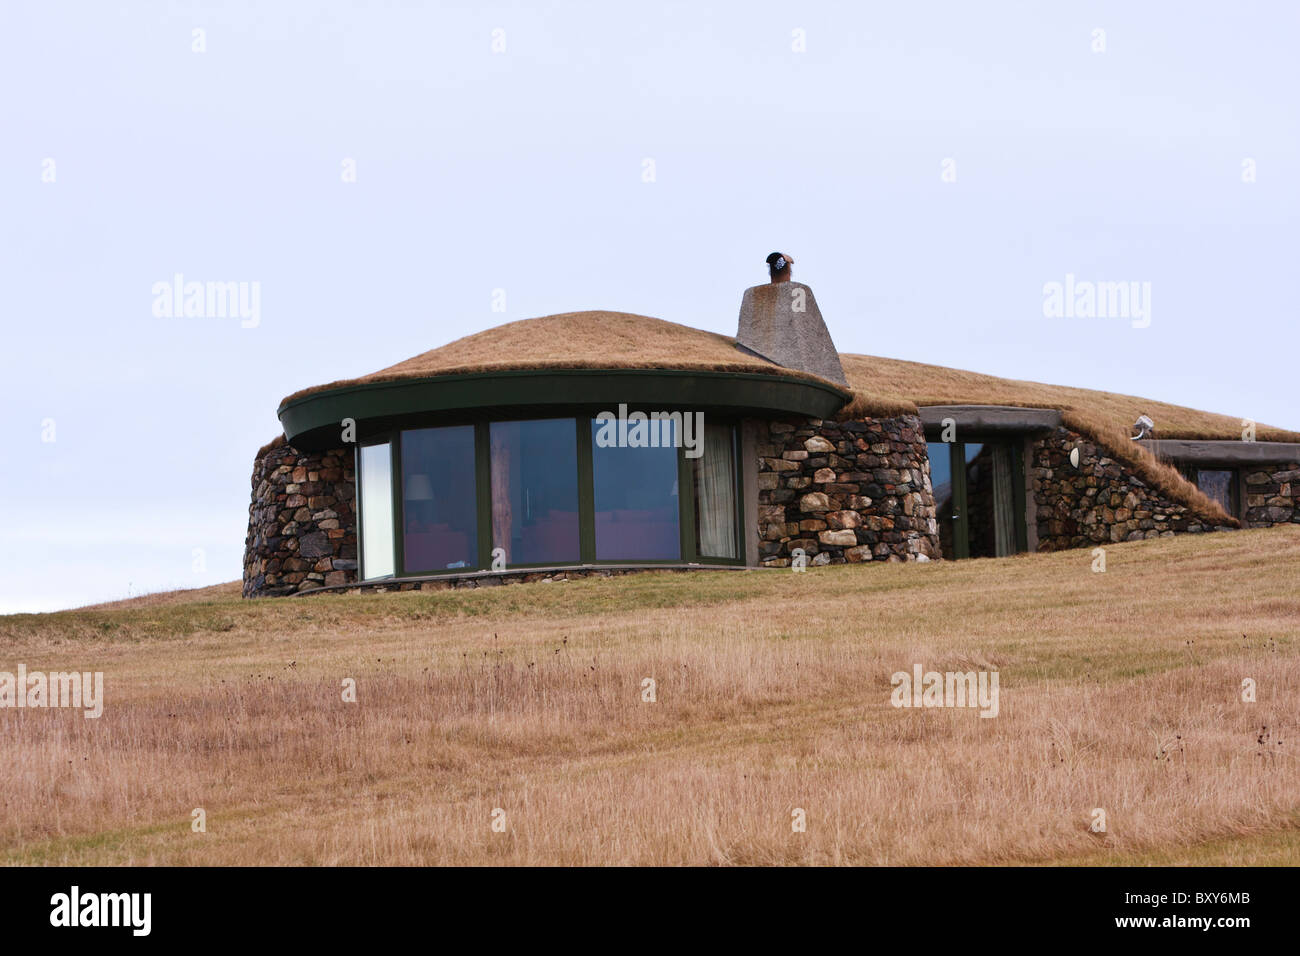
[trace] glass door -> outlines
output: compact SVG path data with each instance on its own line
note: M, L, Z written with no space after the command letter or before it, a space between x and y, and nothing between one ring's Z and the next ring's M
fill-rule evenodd
M1023 469L1018 445L1011 441L928 443L931 468L931 478L942 556L947 559L1008 556L1025 549Z

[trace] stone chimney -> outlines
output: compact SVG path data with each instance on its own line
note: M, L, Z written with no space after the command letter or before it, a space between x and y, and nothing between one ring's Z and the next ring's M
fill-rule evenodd
M801 283L790 281L793 259L780 253L772 253L767 260L771 280L769 284L746 289L742 299L736 340L743 349L780 366L810 373L847 387L838 353L822 318L811 288Z

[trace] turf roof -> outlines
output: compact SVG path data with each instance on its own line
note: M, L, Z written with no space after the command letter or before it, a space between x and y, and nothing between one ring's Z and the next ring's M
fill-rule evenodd
M816 382L825 381L811 374L786 369L737 348L734 338L650 317L620 312L591 311L559 314L517 321L475 333L368 375L304 389L286 398L282 404L306 395L334 388L436 376L522 369L665 369L755 373L794 377ZM839 391L843 387L824 382Z
M843 367L853 394L839 417L912 413L918 405L989 404L1061 409L1065 425L1092 439L1172 499L1221 524L1237 524L1174 470L1128 440L1132 423L1143 413L1154 419L1158 438L1240 439L1242 419L1124 394L1010 379L910 361L841 353ZM666 369L757 373L801 378L840 387L810 374L787 369L739 349L734 338L642 315L607 311L584 311L516 321L461 338L371 374L304 389L287 397L283 403L333 388L499 370L550 369ZM1260 441L1300 442L1300 433L1260 424L1255 438Z
M516 321L464 337L371 374L303 389L286 398L284 402L337 387L497 370L548 369L669 369L756 373L798 377L821 382L816 376L781 367L737 348L734 338L646 316L611 311L585 311ZM913 411L918 405L961 404L998 404L1071 410L1107 426L1128 430L1141 413L1155 420L1158 438L1238 439L1241 433L1241 419L1129 395L1004 378L940 366L880 357L841 353L841 359L857 405L864 413ZM1261 441L1300 441L1300 434L1259 424L1256 438Z

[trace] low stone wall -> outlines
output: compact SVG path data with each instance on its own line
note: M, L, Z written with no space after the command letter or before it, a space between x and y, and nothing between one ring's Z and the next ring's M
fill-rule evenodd
M517 569L498 572L478 571L455 575L444 575L413 580L384 580L314 588L298 592L302 596L322 594L350 594L473 589L530 583L556 583L594 578L613 578L632 574L675 573L735 573L750 570L742 567L693 565L695 566L649 566L564 568L551 570Z
M1204 519L1182 504L1173 503L1134 474L1125 464L1110 457L1103 448L1074 431L1058 426L1049 434L1032 442L1031 460L1026 463L1028 483L1035 501L1039 552L1125 541L1228 529ZM1079 450L1079 468L1070 464L1070 453L1076 446Z
M813 566L877 560L902 561L939 557L937 527L923 426L918 416L838 422L814 419L784 419L760 424L757 444L758 480L759 562L768 567L790 567L793 550L802 548Z
M1245 497L1244 525L1253 528L1289 523L1300 523L1300 461L1283 466L1266 466L1262 468L1248 468L1242 470L1242 493Z
M355 513L355 478L352 452L345 448L316 453L302 453L280 439L263 449L254 461L242 591L244 597L278 596L320 587L343 585L357 580L357 543Z

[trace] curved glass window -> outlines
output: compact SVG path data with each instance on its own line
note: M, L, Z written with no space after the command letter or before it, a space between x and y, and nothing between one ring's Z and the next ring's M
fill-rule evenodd
M643 423L645 428L629 427L621 440L611 445L607 425L593 419L593 477L595 556L597 560L649 561L654 560L679 560L681 556L679 506L677 433L681 423L670 420Z
M640 425L630 416L620 429L599 418L581 417L504 421L403 430L358 448L358 527L364 579L575 564L689 562L740 563L743 552L737 434L733 423L704 422L701 414L660 413Z
M506 565L569 564L580 561L578 489L577 434L574 418L491 423L490 430L490 455L493 549L502 548Z
M401 433L402 537L405 574L455 569L472 569L478 567L477 528L477 498L475 456L475 430L472 425L406 431Z

